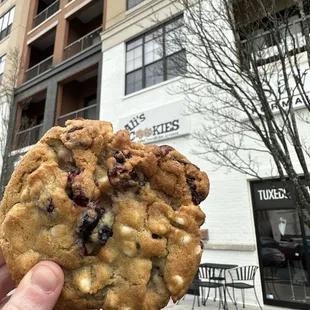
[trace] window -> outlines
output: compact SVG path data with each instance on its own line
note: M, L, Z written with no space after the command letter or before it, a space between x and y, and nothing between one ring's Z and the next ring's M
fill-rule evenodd
M127 0L127 10L128 10L132 8L140 3L144 1L145 0Z
M238 32L238 38L241 42L241 51L240 49L241 62L248 66L249 61L255 61L257 66L276 61L280 56L280 50L290 54L305 52L305 41L301 16L297 5L292 1L287 2L284 0L275 0L271 10L266 4L265 10L251 10L246 6L247 0L243 0L235 4L235 19ZM303 6L304 11L309 19L309 0L305 0Z
M6 55L2 55L4 56L0 57L0 85L2 84L2 80L3 76L5 63Z
M10 34L14 17L15 7L14 7L10 9L10 10L0 17L0 40L1 40Z
M180 75L186 72L186 56L185 51L182 47L181 41L176 42L176 38L180 38L183 21L183 17L178 17L178 18L163 25L158 28L139 37L127 43L126 50L126 94L129 94Z

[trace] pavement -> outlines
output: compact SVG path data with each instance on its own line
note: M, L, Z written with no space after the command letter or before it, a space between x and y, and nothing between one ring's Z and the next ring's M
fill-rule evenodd
M193 299L194 297L190 295L186 295L185 300L181 300L178 304L173 304L173 302L171 302L163 309L168 310L190 310L192 309ZM196 298L194 309L199 310L205 310L203 309L212 310L218 310L219 306L218 301L214 302L213 299L209 300L205 306L200 305L200 307L198 307L197 300ZM243 309L241 304L239 305L238 306L239 310L258 310L260 309L258 305L246 305ZM270 306L262 305L263 309L266 310L294 310L292 309L278 307L274 307ZM228 309L231 310L236 310L236 308L232 303L228 303ZM223 309L221 306L221 310Z

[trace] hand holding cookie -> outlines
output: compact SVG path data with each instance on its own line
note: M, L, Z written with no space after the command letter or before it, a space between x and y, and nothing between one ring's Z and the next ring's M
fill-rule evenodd
M39 263L28 272L22 280L12 296L7 296L7 294L16 286L9 273L1 250L0 251L0 310L7 310L52 310L54 307L60 295L63 286L64 276L61 268L53 262L44 261Z
M64 285L59 299L55 306L57 310L69 309L142 310L158 310L164 308L172 297L175 302L185 294L196 273L202 254L200 227L206 218L198 205L208 196L209 182L207 175L171 146L144 145L130 141L129 133L123 129L114 134L112 124L105 122L79 119L66 122L66 127L54 127L25 155L15 170L7 187L0 208L0 243L12 278L20 285L11 302L26 300L26 294L40 294L51 306L60 292L63 278L59 265L64 273ZM50 274L42 292L32 283L37 271L43 278ZM26 309L46 309L32 306ZM40 297L31 300L40 303ZM53 261L58 265L46 262Z

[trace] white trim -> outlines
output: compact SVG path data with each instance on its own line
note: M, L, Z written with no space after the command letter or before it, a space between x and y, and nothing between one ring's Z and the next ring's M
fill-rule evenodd
M72 9L70 12L66 13L64 18L66 19L73 14L79 10L83 7L85 6L93 0L86 0L79 5Z
M212 243L207 241L203 241L204 245L204 249L205 251L212 250L219 250L236 251L255 252L256 250L256 244L251 244L231 243Z
M161 0L154 0L149 2L147 1L146 3L142 2L142 6L137 5L137 8L133 7L135 8L130 9L128 15L132 15L131 16L127 16L126 12L126 18L118 22L107 28L106 29L103 33L104 38L102 39L106 39L112 36L115 36L116 34L131 25L140 21L150 16L160 10L171 5L171 2L163 3L165 1ZM155 10L154 7L159 4L162 5L162 6ZM138 16L140 18L139 19L133 21L133 18ZM140 17L139 15L142 15L142 13L146 13L148 15L144 15ZM149 7L146 5L149 4ZM120 28L122 29L117 29Z
M48 27L44 29L39 33L35 36L29 40L27 41L27 45L29 45L44 34L56 26L57 26L58 22L58 20L57 20Z
M0 7L6 3L8 1L6 0L4 1L0 4Z
M26 34L29 35L39 28L43 25L48 21L50 20L60 12L61 12L61 9L59 9L59 10L45 20L41 23L32 29Z
M8 35L1 40L0 43L1 44L7 40L10 36L10 34Z
M65 5L64 8L66 8L76 1L78 0L74 0L70 2Z
M126 17L132 14L136 11L143 7L144 6L145 6L155 0L145 0L139 3L139 4L135 6L130 9L126 10L127 11L125 13Z
M176 2L175 6L174 4L176 0L154 0L149 2L146 0L148 2L144 3L142 2L143 6L137 8L128 15L123 19L112 25L107 28L102 32L101 39L103 43L102 47L102 51L106 51L117 45L122 42L125 42L129 39L134 37L138 35L147 29L149 29L159 23L151 19L150 16L154 16L156 14L159 20L163 22L167 20L167 17L176 16L184 10ZM107 23L113 23L113 18L111 18ZM143 27L140 26L143 24Z
M29 151L35 144L28 146L15 150L10 153L10 156L14 156L18 154L24 153Z
M178 77L173 78L159 83L151 86L149 87L147 87L135 92L124 96L123 99L124 100L128 99L137 95L139 95L148 91L150 91L154 89L168 85L168 84L176 82L182 79L182 76L178 76Z

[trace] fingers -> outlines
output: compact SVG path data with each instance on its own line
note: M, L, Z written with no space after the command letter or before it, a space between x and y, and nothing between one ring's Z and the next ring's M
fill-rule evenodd
M64 281L64 277L62 269L54 263L45 261L38 264L29 271L20 283L12 297L4 306L1 310L51 310L53 309L62 289Z
M5 265L5 261L2 250L1 249L0 247L0 265L1 267L4 263Z
M0 268L0 301L12 290L14 289L15 285L14 281L11 278L6 265L2 265Z
M7 268L1 248L0 249L0 301L12 290L14 289L15 285L14 281L12 280Z

